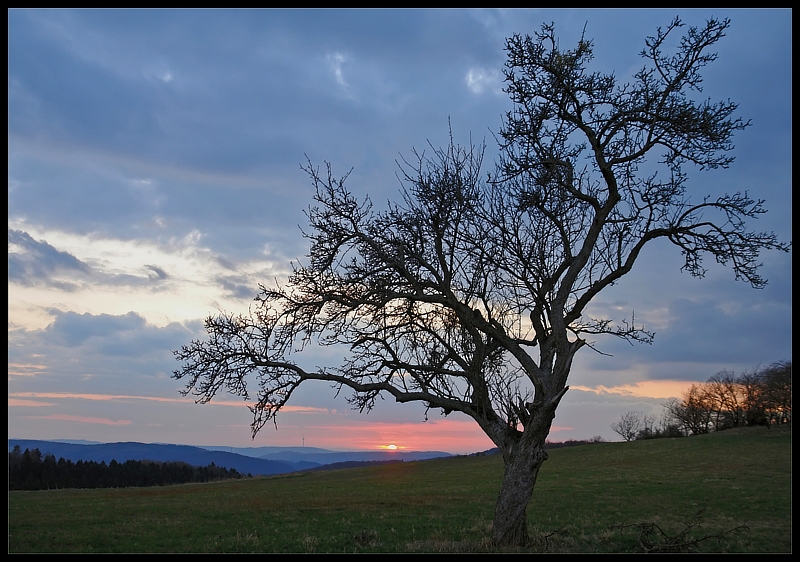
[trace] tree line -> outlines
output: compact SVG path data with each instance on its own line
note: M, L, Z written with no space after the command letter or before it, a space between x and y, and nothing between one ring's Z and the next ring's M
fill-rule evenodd
M243 478L243 475L233 468L229 469L211 464L207 466L194 466L178 461L167 462L144 460L128 460L122 463L112 460L107 465L105 461L100 462L79 460L75 462L62 458L56 460L54 455L43 455L38 448L31 450L26 448L24 453L18 444L9 454L9 490L34 490L76 488L145 487Z
M760 425L768 428L772 425L791 423L792 405L792 361L781 361L762 369L738 375L729 371L722 371L712 376L704 383L693 384L681 398L672 398L665 403L661 419L639 412L628 412L617 422L611 425L612 430L628 441L665 437L677 437L701 434L733 428Z

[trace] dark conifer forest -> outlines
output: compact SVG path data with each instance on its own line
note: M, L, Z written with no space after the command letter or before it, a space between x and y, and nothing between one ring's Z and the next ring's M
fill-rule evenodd
M244 476L235 469L229 469L211 464L207 466L193 466L183 462L166 462L143 460L128 460L121 464L112 459L111 463L80 460L76 462L62 458L57 459L52 455L43 455L39 449L27 449L23 452L17 445L9 454L9 490L34 490L76 488L110 488L159 486L186 483L196 483L240 478Z

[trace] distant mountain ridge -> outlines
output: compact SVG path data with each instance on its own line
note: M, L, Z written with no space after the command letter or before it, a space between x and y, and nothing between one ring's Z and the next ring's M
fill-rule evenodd
M76 462L80 460L110 463L112 459L121 464L128 460L146 460L166 462L185 462L194 466L207 466L211 464L229 469L233 468L245 475L274 475L304 470L318 466L312 463L265 460L223 451L212 451L198 447L182 445L160 444L148 444L132 442L89 444L82 444L35 440L9 439L9 452L18 444L22 450L39 448L43 455L52 454L56 459L63 458Z
M314 447L284 447L268 446L247 448L215 447L205 447L204 449L226 451L267 460L295 462L310 462L316 464L323 465L344 462L368 462L397 460L406 461L423 460L448 456L453 456L449 453L438 451L417 451L395 450L361 451L335 451Z
M261 459L288 462L309 462L321 465L325 465L337 463L393 461L406 461L423 460L452 455L443 452L401 451L394 450L380 451L342 452L329 451L315 452L306 452L294 450L284 450L262 455Z
M185 462L194 466L207 466L211 464L229 469L234 468L242 474L263 475L273 475L307 470L326 465L341 463L420 460L452 455L442 452L373 451L340 452L311 447L260 447L254 448L206 447L166 444L148 444L136 442L106 443L73 443L61 441L54 441L19 439L8 439L9 452L18 444L22 450L39 448L43 455L51 454L57 459L62 457L75 462L82 460L108 463L112 460L122 463L128 460L148 460L164 462Z

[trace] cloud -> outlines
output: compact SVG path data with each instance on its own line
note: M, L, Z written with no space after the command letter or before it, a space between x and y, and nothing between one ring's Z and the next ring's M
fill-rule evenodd
M156 80L168 84L174 80L175 80L175 73L171 70L167 64L162 61L157 63L143 65L142 75L149 80Z
M157 240L122 240L99 235L89 236L55 230L42 230L32 235L12 228L11 237L30 245L33 239L59 240L63 247L55 248L55 244L43 243L38 244L59 256L64 262L81 264L80 270L62 268L44 277L9 275L9 322L16 327L42 328L50 324L54 315L50 310L70 310L76 313L124 315L133 310L152 324L163 326L174 321L191 321L221 309L233 310L245 308L258 292L258 283L288 276L289 260L278 260L273 257L272 250L262 245L257 254L239 260L237 255L222 257L199 244L205 238L194 231L188 236ZM10 259L29 264L28 270L34 271L34 265L45 272L51 270L39 265L39 255L17 244L9 244Z
M502 94L502 85L500 73L495 69L487 69L478 67L474 67L469 69L465 77L465 81L469 90L476 94L482 94L485 90L495 94Z
M9 246L8 263L8 280L26 286L31 286L39 284L50 285L63 290L71 291L77 288L76 284L57 279L56 275L60 273L77 273L85 276L91 272L90 267L70 253L58 250L44 240L38 241L34 239L26 232L20 230L8 229L8 242Z
M54 320L44 329L13 329L8 332L9 373L8 386L9 397L13 395L19 398L41 398L46 393L69 393L75 397L84 397L91 395L177 397L182 384L171 379L170 374L177 366L172 350L178 349L195 337L199 337L203 325L198 321L184 324L174 323L161 327L150 324L140 315L134 312L120 315L80 313L51 309ZM34 393L26 396L23 391Z
M650 380L624 384L616 386L609 386L599 385L595 387L590 387L578 385L571 385L570 390L578 390L600 394L614 394L622 396L628 396L640 398L650 398L661 399L675 397L681 397L684 393L695 381L671 380Z
M29 338L39 341L43 363L48 363L51 370L64 371L65 366L53 360L60 356L64 358L77 355L85 357L85 365L89 371L114 373L123 365L143 367L142 376L152 375L154 369L168 373L174 365L171 351L186 343L193 333L187 326L179 323L171 323L161 328L147 323L144 317L134 312L119 315L66 312L51 310L56 319L44 329L28 333ZM58 352L55 345L76 349L65 356L63 352Z
M164 270L154 265L145 265L144 267L152 272L153 275L149 275L150 279L157 280L166 280L169 276Z
M29 399L42 399L44 398L62 400L85 400L106 402L109 401L119 401L128 402L141 400L142 401L162 402L171 403L189 403L193 402L191 399L179 397L173 398L154 396L125 395L90 393L82 394L70 392L18 392L9 394L9 405L28 406L28 402L34 402L34 405L40 405L44 404ZM21 403L22 404L11 404L11 399Z
M30 407L51 406L57 404L53 402L42 402L41 399L53 399L61 403L65 400L84 400L102 402L119 402L130 403L136 401L167 403L194 404L195 400L190 397L175 396L171 397L114 394L59 392L18 392L9 394L8 406ZM292 413L330 415L332 412L330 408L320 408L316 407L287 405L281 409L281 413ZM236 400L220 397L205 405L244 408L255 404L253 402L247 402L240 399Z
M141 267L148 272L146 276L105 272L79 259L71 253L58 249L44 240L36 240L29 234L23 230L8 229L9 250L8 257L8 278L10 282L29 287L51 287L62 291L75 292L87 285L133 286L150 285L170 278L165 270L155 265L145 265Z
M18 363L8 362L8 376L34 376L40 373L47 368L47 364L35 363Z
M329 67L333 73L339 85L346 89L348 88L348 83L345 81L343 69L343 65L348 61L348 57L338 51L334 53L328 53L326 57Z
M51 310L56 317L53 323L44 330L47 340L54 343L72 347L80 345L92 337L115 338L119 337L119 332L141 330L145 325L144 318L132 311L123 316L116 316L107 314L93 315L88 313L80 314L70 311L64 312L57 310Z
M242 275L236 276L218 276L216 280L226 292L227 297L241 299L253 299L257 293L257 289L246 276Z
M36 400L30 400L14 398L8 397L8 407L51 407L57 404L50 402L44 402Z
M108 425L115 426L121 425L125 426L133 423L129 420L113 420L106 418L91 417L74 415L60 414L51 414L53 415L37 416L24 416L25 418L45 420L76 422L90 424Z

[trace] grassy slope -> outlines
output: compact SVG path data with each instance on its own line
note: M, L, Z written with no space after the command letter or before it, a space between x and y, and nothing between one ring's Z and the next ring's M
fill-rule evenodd
M450 458L319 473L301 473L251 480L142 489L72 490L9 493L9 552L346 552L491 551L489 537L494 502L502 472L502 460L496 456ZM553 450L542 470L528 511L534 550L568 552L636 552L638 529L613 530L613 526L652 522L674 535L702 508L704 523L695 536L720 533L746 523L748 531L701 543L702 551L791 552L791 428L749 428L684 439L610 443Z

